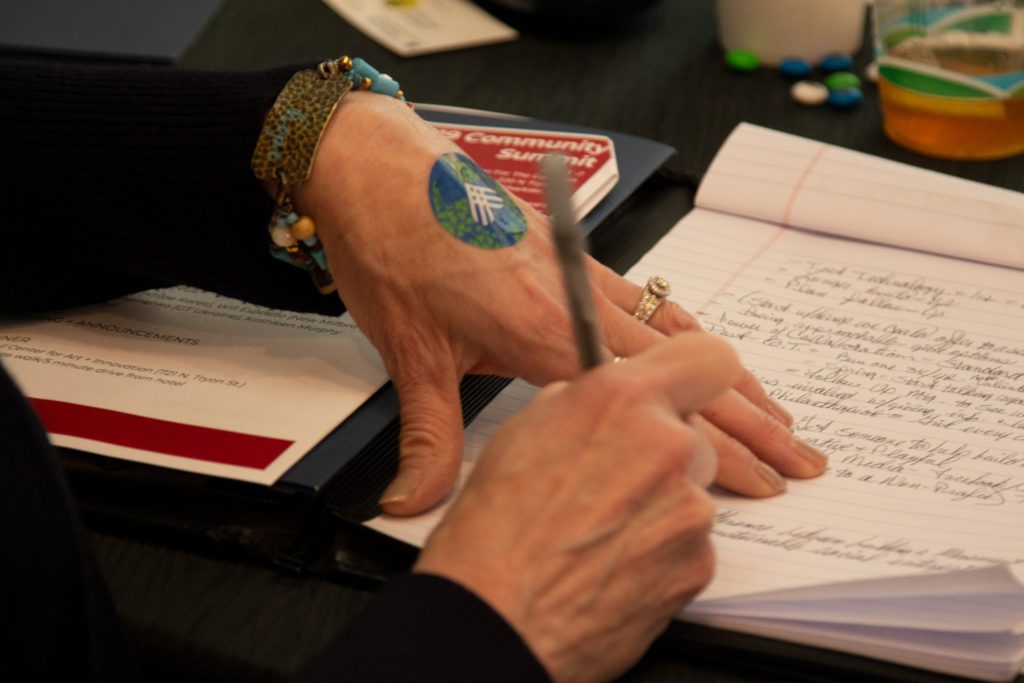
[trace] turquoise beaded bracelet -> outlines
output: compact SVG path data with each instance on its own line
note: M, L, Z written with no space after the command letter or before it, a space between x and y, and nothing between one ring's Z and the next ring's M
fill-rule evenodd
M296 72L284 87L266 117L252 159L252 167L257 179L277 183L279 188L268 228L271 254L284 262L304 268L309 272L317 288L324 294L333 292L335 288L314 223L309 216L300 215L295 209L292 194L297 186L308 179L319 143L331 117L346 94L353 89L376 93L406 101L397 81L375 69L360 58L342 57L338 59L322 62L317 68Z

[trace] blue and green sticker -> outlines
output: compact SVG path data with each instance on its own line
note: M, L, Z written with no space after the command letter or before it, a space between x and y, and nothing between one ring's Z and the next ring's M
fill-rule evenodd
M439 157L432 168L429 180L430 202L436 218L445 230L463 242L480 248L499 249L516 245L526 235L527 223L524 214L507 191L469 157L460 153L448 153Z

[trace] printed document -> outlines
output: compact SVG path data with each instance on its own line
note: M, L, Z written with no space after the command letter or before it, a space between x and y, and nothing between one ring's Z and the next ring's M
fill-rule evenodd
M191 288L179 287L141 293L85 309L65 311L37 319L5 324L0 330L0 357L32 402L55 444L144 463L270 485L385 383L387 375L376 351L347 315L340 318L273 310Z

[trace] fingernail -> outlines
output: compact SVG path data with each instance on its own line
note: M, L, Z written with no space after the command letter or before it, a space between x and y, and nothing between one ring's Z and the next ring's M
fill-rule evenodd
M753 467L754 471L770 486L775 493L780 493L786 490L787 486L786 481L771 467L761 461L756 461Z
M812 464L817 468L823 468L828 462L828 456L822 452L815 448L798 439L794 439L794 446L797 454Z
M395 478L386 489L381 496L379 503L381 505L401 502L407 499L415 490L419 485L422 479L422 475L419 470L411 468L402 468Z
M794 419L791 413L777 401L769 397L768 400L768 411L777 419L785 424L789 425L793 424Z

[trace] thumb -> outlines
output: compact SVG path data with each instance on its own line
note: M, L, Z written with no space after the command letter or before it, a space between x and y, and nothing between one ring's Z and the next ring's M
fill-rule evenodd
M410 515L424 511L436 503L450 491L458 475L462 455L463 425L459 386L459 374L451 360L438 362L436 357L425 363L413 363L411 368L398 368L392 374L399 398L401 423L398 474L381 496L380 505L387 514Z

